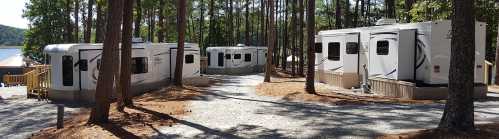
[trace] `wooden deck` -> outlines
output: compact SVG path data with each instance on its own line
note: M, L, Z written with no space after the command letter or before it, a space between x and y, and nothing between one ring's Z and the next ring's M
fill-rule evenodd
M27 86L27 97L29 98L46 99L48 95L48 90L50 87L50 79L51 69L49 65L37 65L29 71L21 75L4 75L3 79L6 85L9 86L13 86L20 85Z

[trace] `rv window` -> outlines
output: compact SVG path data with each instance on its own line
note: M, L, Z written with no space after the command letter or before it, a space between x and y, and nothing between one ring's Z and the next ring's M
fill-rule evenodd
M212 65L211 64L211 53L208 52L207 55L208 66Z
M340 60L340 43L338 42L332 42L328 44L328 58L329 60L338 61Z
M378 41L377 43L377 47L376 49L377 55L388 55L389 53L389 42L385 40L381 41Z
M80 59L82 60L79 60L78 64L80 71L88 71L88 60L84 59Z
M138 74L147 73L148 71L148 62L147 58L143 57L134 57L136 58L132 58L132 73L134 74Z
M245 54L245 56L244 61L247 62L251 62L251 54Z
M231 55L229 54L227 54L225 55L226 59L231 59Z
M358 43L354 42L347 42L346 47L346 53L349 54L358 54L359 50L359 48Z
M224 65L224 53L218 53L218 66L223 67Z
M194 63L194 55L185 55L185 63L188 64Z
M315 43L315 53L322 53L322 43Z
M235 54L234 57L234 59L241 59L241 54Z
M73 86L73 57L71 56L63 56L62 59L62 73L63 85L66 86Z

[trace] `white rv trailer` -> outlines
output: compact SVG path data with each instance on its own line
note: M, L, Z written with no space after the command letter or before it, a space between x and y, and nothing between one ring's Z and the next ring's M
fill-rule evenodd
M46 46L44 51L50 58L49 63L52 67L51 82L51 87L49 90L49 99L56 100L73 101L90 102L94 102L95 90L101 61L102 49L102 44L56 44ZM134 95L158 88L168 84L172 80L174 75L177 47L177 43L134 43L132 47L132 75L131 79L132 83L132 89L131 91ZM199 48L197 44L192 44L188 43L185 45L183 75L184 78L195 77L200 75Z
M370 82L372 83L371 90L376 93L381 93L385 95L418 99L438 99L445 98L447 93L448 75L450 60L450 45L451 21L446 20L442 21L436 21L416 23L387 25L328 31L323 31L318 34L322 36L323 48L323 58L328 58L327 51L328 36L346 36L343 38L332 37L328 39L338 43L345 48L340 48L340 59L348 60L339 66L334 63L325 63L323 70L336 66L341 67L357 67L357 77L361 77L364 72L362 65L366 65L368 70ZM486 24L482 22L477 22L475 33L476 42L475 63L475 84L483 84L483 79L485 52L485 32ZM360 44L359 54L357 59L343 55L341 53L346 53L346 43L355 40L355 36L351 34L359 32L358 44ZM486 91L486 87L482 85L477 85L475 89L476 97L480 97L485 96ZM344 69L340 72L352 72L356 68ZM340 77L326 77L327 78L340 79L345 80ZM341 86L341 84L336 83L335 86Z
M267 47L249 46L239 46L235 47L232 46L228 47L207 47L208 66L207 73L212 74L246 74L250 73L263 72L266 61Z

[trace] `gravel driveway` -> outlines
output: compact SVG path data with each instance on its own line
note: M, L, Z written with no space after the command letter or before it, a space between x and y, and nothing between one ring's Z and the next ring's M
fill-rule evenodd
M56 114L57 112L55 104L51 104L45 101L38 101L35 99L26 99L26 87L11 87L9 88L0 88L0 109L0 139L21 139L29 137L32 134L42 129L55 125L56 121ZM79 109L73 108L65 108L65 115L69 116L72 113L76 112Z
M209 88L208 95L199 100L192 101L191 108L193 113L183 118L175 126L159 128L157 138L276 138L313 138L317 137L338 138L371 138L378 135L388 133L399 133L428 128L436 127L441 117L443 104L416 105L377 104L373 105L350 105L334 106L316 103L302 102L291 102L271 97L259 96L254 93L255 86L263 81L263 77L259 75L250 75L248 76L214 76L214 78L222 79L225 83ZM499 102L495 101L476 102L476 123L483 123L489 121L499 121Z

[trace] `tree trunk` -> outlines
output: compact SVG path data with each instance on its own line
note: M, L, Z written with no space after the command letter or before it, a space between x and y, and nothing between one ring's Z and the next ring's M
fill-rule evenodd
M291 37L292 42L291 47L292 47L291 52L292 59L291 66L292 71L291 73L294 78L296 75L296 61L295 57L297 56L296 50L297 42L297 6L297 0L293 0L292 5L292 16L291 23L292 21L291 29L292 39Z
M364 26L365 24L365 22L363 21L366 14L365 13L366 6L365 8L366 4L364 3L367 1L363 0L362 0L361 4L360 8L361 6L360 13L360 17L355 17L357 18L361 18L359 19L360 23L360 26Z
M267 39L268 47L267 58L266 62L266 66L264 82L269 82L271 81L270 78L271 75L273 70L272 59L273 58L272 55L274 47L274 35L275 37L274 28L274 15L273 0L268 0L269 14L269 29L267 30L268 32L268 41Z
M261 19L260 25L261 33L260 37L263 37L260 40L260 45L262 45L262 47L265 43L265 38L266 40L265 33L266 32L265 27L266 25L265 20L266 22L265 17L266 16L265 12L266 8L265 10L266 3L265 5L265 0L260 0L261 2L261 8L260 15L261 13L260 17Z
M65 30L65 42L68 43L73 43L73 30L71 16L71 0L66 0L65 12Z
M199 27L199 39L198 41L200 46L202 46L201 53L204 56L206 56L206 46L203 41L204 37L203 30L204 32L204 7L205 9L204 1L202 0L200 0L200 10Z
M331 16L332 18L331 12L332 14L332 8L330 8L331 4L330 6L329 0L325 0L326 15L328 22L328 29L332 29L332 21Z
M184 59L185 32L186 28L186 11L187 5L185 0L182 0L177 2L178 4L177 9L178 17L177 22L178 28L177 26L178 32L178 47L176 59L176 66L175 71L174 84L177 86L182 86L182 75Z
M95 96L95 105L92 109L91 114L89 119L89 123L103 123L108 122L110 103L110 93L113 92L114 73L113 68L117 64L113 56L113 55L117 55L119 45L121 28L123 8L123 0L113 0L109 1L108 8L109 14L106 35L103 48L101 69L99 73L99 78L98 78Z
M386 13L385 17L388 18L394 19L396 18L395 13L395 0L385 0L385 15Z
M161 43L164 42L164 32L165 34L164 29L165 31L164 21L165 19L164 14L165 0L159 0L159 9L158 13L159 17L158 21L159 29L157 33L158 41L159 42Z
M120 80L119 78L120 84L121 98L118 98L118 110L123 111L125 106L133 106L132 95L130 94L131 86L131 68L132 62L131 64L132 58L132 40L133 18L133 12L134 0L127 0L124 5L123 20L122 44L121 56Z
M81 42L79 40L79 8L80 0L75 0L74 3L75 1L74 14L75 22L74 29L75 27L74 37L75 35L74 39L76 43L77 43Z
M498 69L499 65L499 47L498 48L497 46L499 46L499 24L498 25L498 33L496 45L496 49L495 62L496 67L495 72L495 82L494 80L495 85L499 85L499 67ZM499 17L498 20L499 22Z
M346 28L352 27L351 26L352 20L351 16L350 7L350 0L346 0L345 2L345 6L344 11L345 11L344 16L345 17L344 24Z
M250 4L250 0L246 0L245 9L246 9L245 18L245 45L249 46L250 44L251 46L250 41L251 38L250 33L250 18L249 20L250 10L249 6Z
M358 14L359 10L359 1L361 0L356 0L355 7L354 16L353 27L358 27L359 13Z
M106 1L99 1L101 2L97 2L97 9L96 7L97 12L96 27L96 43L102 43L104 41L105 37L104 33L106 32L105 28L106 24L105 18L106 20L106 15L107 15L104 10L104 2Z
M136 0L135 11L136 9L136 14L134 26L135 26L134 29L134 34L133 32L134 37L138 38L142 37L141 36L140 28L141 30L142 13L141 0Z
M475 37L475 24L474 5L474 1L470 0L454 0L454 14L452 17L452 29L451 52L451 57L449 75L449 96L445 106L444 113L440 122L439 127L440 128L448 129L452 131L474 131L474 108L473 99L474 85Z
M410 12L411 8L412 10L412 5L414 4L415 0L405 0L405 6L406 18L406 22L409 23L411 22L412 18L412 17L409 12Z
M91 41L92 26L93 14L93 9L94 1L96 0L89 0L88 3L87 10L88 14L85 25L84 38L84 42L86 43L90 43Z
M285 14L283 27L284 33L283 40L282 59L281 61L282 65L282 69L286 71L287 69L287 54L289 42L288 24L288 22L289 0L285 0Z
M208 41L207 46L212 46L214 42L213 40L213 36L215 32L215 25L214 10L215 6L214 8L214 0L210 0L209 9L209 28Z
M303 52L304 46L304 36L303 32L304 24L304 9L303 0L298 0L299 2L299 18L298 23L299 25L297 35L298 33L298 42L299 52L298 50L299 56L299 62L298 75L300 76L304 76L304 50Z
M315 13L315 0L307 0L308 2L307 17L307 40L308 46L307 57L308 57L306 82L306 86L305 88L308 93L315 94L314 80L315 72L315 21L315 14L308 14L309 13Z
M340 0L336 0L336 4L335 2L336 6L335 19L335 25L336 29L340 29L342 28L341 15L342 15L341 12L342 14L341 9L341 2Z

